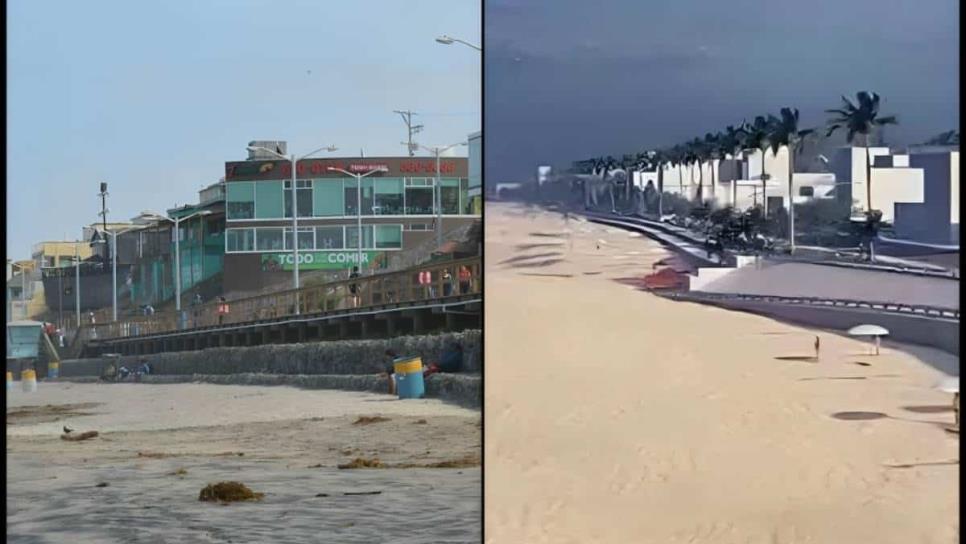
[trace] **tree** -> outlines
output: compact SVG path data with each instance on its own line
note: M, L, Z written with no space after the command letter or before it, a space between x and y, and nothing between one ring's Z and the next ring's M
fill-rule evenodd
M730 152L733 159L737 159L745 147L745 141L746 133L743 127L746 123L742 122L737 128L731 125L727 126L721 137L720 144L724 152ZM734 179L732 182L732 197L731 206L737 210L737 183Z
M683 192L683 174L682 167L685 163L686 157L684 147L680 145L675 145L668 151L668 161L671 166L677 169L679 176L679 194Z
M657 174L657 185L656 189L658 193L658 207L657 211L659 221L663 214L663 199L664 191L663 174L664 166L669 160L669 152L662 150L658 150L650 152L650 159L656 168Z
M767 218L767 198L766 187L768 176L765 171L765 153L769 146L768 139L770 128L768 121L764 116L757 116L753 123L746 124L744 128L746 135L744 142L745 150L757 150L761 152L761 163L762 199L763 203L764 217Z
M799 110L785 107L780 110L781 119L769 116L771 128L768 138L773 154L777 154L780 147L785 146L788 150L788 166L789 170L788 187L788 237L790 244L790 251L794 252L795 247L794 230L794 194L793 190L794 156L796 151L800 151L806 137L815 131L812 129L799 129Z
M711 180L711 198L714 199L716 195L715 161L721 158L725 150L722 145L724 137L722 133L707 133L704 138L704 142L710 166Z
M866 211L872 211L871 194L871 156L869 147L873 136L877 130L886 125L894 125L899 124L895 116L879 117L879 110L880 96L873 92L861 91L856 94L858 106L842 95L843 107L840 109L831 109L825 111L836 116L829 120L828 128L826 136L831 136L837 129L843 129L847 131L847 140L851 145L859 134L861 135L866 149Z
M696 137L688 143L689 155L692 172L692 185L693 183L693 169L695 164L698 167L699 179L695 195L695 199L698 204L703 203L703 170L702 165L707 155L707 149L702 140Z

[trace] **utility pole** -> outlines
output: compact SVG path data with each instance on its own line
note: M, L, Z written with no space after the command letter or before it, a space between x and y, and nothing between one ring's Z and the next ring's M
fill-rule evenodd
M394 113L400 114L407 127L409 157L414 157L416 148L413 142L413 136L423 130L424 126L422 125L412 125L412 115L418 115L418 113L407 110L406 111L394 110Z
M100 191L99 195L102 201L102 209L99 213L102 217L102 224L104 236L104 242L108 252L106 255L110 257L110 251L111 249L107 237L107 215L109 210L106 207L106 198L108 195L107 186L107 182L100 182Z

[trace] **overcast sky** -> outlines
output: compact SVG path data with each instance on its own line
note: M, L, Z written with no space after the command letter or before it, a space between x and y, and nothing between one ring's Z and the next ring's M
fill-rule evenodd
M485 8L485 124L486 182L521 180L535 175L537 164L568 166L572 160L671 145L786 106L799 108L803 126L823 125L828 117L822 110L839 106L841 95L869 89L882 95L882 113L898 115L901 126L887 129L888 144L915 143L959 125L959 0L825 0L795 1L619 0L603 3L574 0L487 0Z
M98 182L109 182L111 220L127 220L144 210L163 212L177 204L196 203L198 189L224 176L224 161L245 159L245 145L254 138L287 140L291 151L304 153L332 143L340 147L339 155L357 156L362 148L368 156L405 154L406 129L395 109L411 109L424 114L416 120L426 127L417 140L424 145L444 145L460 141L481 128L480 53L460 45L437 45L435 38L444 33L478 44L481 40L481 6L479 0L434 0L415 2L372 0L345 2L313 0L175 0L134 2L127 0L12 0L7 3L7 257L25 259L35 241L79 238L82 226L98 221Z

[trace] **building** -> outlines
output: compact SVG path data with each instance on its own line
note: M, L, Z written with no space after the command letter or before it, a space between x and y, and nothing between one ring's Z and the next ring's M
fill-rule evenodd
M83 260L92 256L92 250L88 242L84 241L48 241L35 244L32 249L32 258L38 268L48 268L66 266L72 265L75 258L77 255Z
M299 163L296 196L299 220L299 258L301 271L323 270L346 271L358 264L358 250L361 236L363 270L386 266L392 253L407 251L434 240L436 223L434 201L436 159L416 157L306 159ZM291 164L287 161L250 157L245 161L226 162L226 209L224 275L224 292L253 291L286 282L292 277L292 209ZM442 232L447 232L480 219L470 196L467 158L440 158L442 218ZM355 178L333 169L361 174L380 169L387 170L366 177L359 188ZM362 232L356 227L358 213L362 216Z
M481 215L482 211L483 194L482 190L483 182L482 141L482 132L476 132L469 135L468 140L469 149L468 158L468 191L467 195L469 199L468 208L465 212L471 215Z
M6 321L26 320L41 314L44 308L43 295L44 294L40 271L33 260L24 260L15 262L7 261L6 302Z
M897 236L904 239L925 243L959 245L959 154L958 150L928 150L924 152L914 152L908 155L909 166L923 171L923 197L920 203L898 203L895 207L894 227Z

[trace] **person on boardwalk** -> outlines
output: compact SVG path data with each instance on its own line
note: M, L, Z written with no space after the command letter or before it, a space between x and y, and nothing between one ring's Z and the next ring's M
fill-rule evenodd
M443 284L443 296L451 296L453 293L453 278L449 271L449 268L443 270L442 278Z
M471 285L472 277L472 273L469 267L465 265L461 265L458 271L458 275L460 290L460 294L465 294L469 293Z
M354 308L359 307L359 296L360 286L355 282L349 283L349 290L352 300L352 304ZM359 277L360 275L358 266L354 266L349 276L349 280L353 280Z

